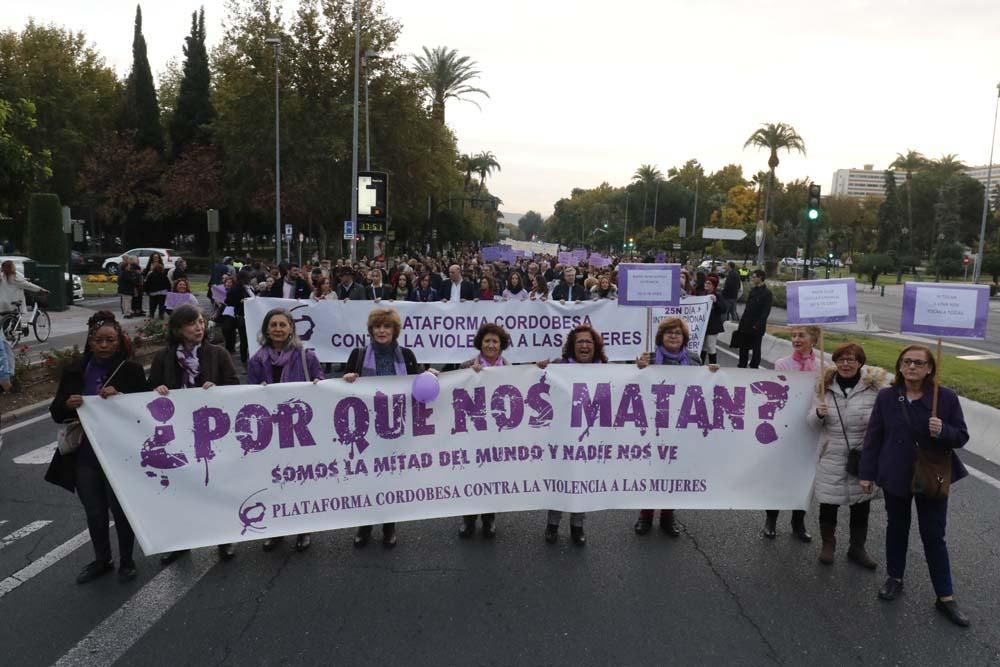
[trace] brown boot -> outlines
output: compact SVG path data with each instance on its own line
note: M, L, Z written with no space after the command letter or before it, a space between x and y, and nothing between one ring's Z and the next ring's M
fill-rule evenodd
M877 569L877 564L869 555L866 551L865 547L867 536L867 522L852 522L850 529L850 543L847 555L849 560L869 570L873 570Z
M834 560L834 555L836 544L836 526L827 524L820 524L822 543L822 548L818 558L821 563L828 565L833 564Z

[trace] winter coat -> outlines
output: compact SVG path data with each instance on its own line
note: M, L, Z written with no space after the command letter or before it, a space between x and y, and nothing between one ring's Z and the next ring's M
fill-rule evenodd
M766 326L772 305L772 295L767 286L763 284L751 289L741 318L738 325L739 332L745 336L763 336L766 330Z
M200 387L207 381L219 386L240 384L232 359L225 349L204 341L198 350L199 366L199 373L196 379L196 386ZM170 389L181 389L183 385L183 371L176 357L176 346L169 345L154 355L149 374L149 385L154 388L163 385Z
M930 437L928 422L931 414L933 389L928 386L921 399L909 403L905 398L905 387L890 386L880 391L868 425L862 456L860 479L874 481L889 494L905 498L911 495L915 441L923 448L940 451L964 447L970 437L957 393L947 387L939 386L938 417L943 423L941 432L937 438ZM955 452L951 451L953 483L967 476L968 472ZM902 410L909 414L909 423Z
M308 349L291 355L288 362L287 373L288 381L311 381L324 379L322 367L313 350ZM248 369L248 384L272 383L273 375L271 362L267 347L262 346L249 360ZM303 368L303 359L306 363ZM306 373L308 369L308 379Z
M715 298L712 303L707 325L706 335L716 335L725 332L722 316L722 306L720 298Z
M853 504L872 499L873 494L863 494L858 478L849 476L845 469L848 458L848 443L854 450L862 447L872 411L879 391L890 383L891 378L882 368L863 366L860 370L861 377L856 385L848 391L846 397L836 381L837 370L833 366L825 369L821 388L827 408L827 417L821 420L816 413L815 406L808 412L807 421L811 427L820 427L819 451L814 488L814 494L819 502L836 505ZM843 420L843 430L837 411L838 406ZM845 443L845 431L848 439Z

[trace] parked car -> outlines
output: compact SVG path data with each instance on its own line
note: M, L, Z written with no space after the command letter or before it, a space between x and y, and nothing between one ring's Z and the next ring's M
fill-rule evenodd
M83 285L82 279L78 274L74 273L72 277L72 294L73 302L76 303L84 300ZM24 261L33 261L29 258L24 256L0 256L0 263L10 260L14 263L15 271L24 276ZM25 292L25 305L29 306L33 304L32 292ZM70 274L64 271L64 280L68 283L70 280Z
M117 275L123 256L127 255L138 259L140 268L145 269L148 263L149 257L154 253L158 253L163 257L164 263L164 268L168 271L174 267L176 260L180 259L173 249L165 248L134 248L123 253L117 256L106 258L102 265L103 269L110 275Z
M99 272L103 270L103 260L101 256L92 254L86 254L75 250L71 251L72 272L86 275Z

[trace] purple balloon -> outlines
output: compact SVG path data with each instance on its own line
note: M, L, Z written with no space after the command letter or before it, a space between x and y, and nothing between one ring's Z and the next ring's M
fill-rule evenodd
M436 399L440 392L440 386L437 376L427 370L414 378L411 392L414 399L423 403L429 403Z

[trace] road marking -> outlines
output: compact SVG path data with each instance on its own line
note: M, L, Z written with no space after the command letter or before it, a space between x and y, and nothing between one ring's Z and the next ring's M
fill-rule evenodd
M30 534L42 528L51 523L51 521L45 520L38 521L35 521L6 536L0 541L0 550L8 546L17 540Z
M989 475L967 464L965 466L970 475L978 479L999 490L1000 490L1000 481Z
M0 598L12 591L47 569L63 558L71 553L84 544L90 541L89 532L85 530L69 540L0 582Z
M990 354L970 355L961 355L955 358L970 361L978 361L1000 359L1000 354L994 354Z
M14 464L33 465L41 465L48 464L52 459L53 453L58 445L58 441L54 441L43 446L15 458L13 460Z
M45 419L51 419L51 415L46 412L25 421L20 421L10 426L0 429L0 434L6 434L32 424L36 423Z
M55 663L55 667L79 666L84 667L110 667L136 643L174 605L189 592L208 571L218 562L213 550L192 551L191 558L183 559L162 570L129 600L108 617Z
M7 520L0 520L0 526L5 525L3 524L7 523Z

